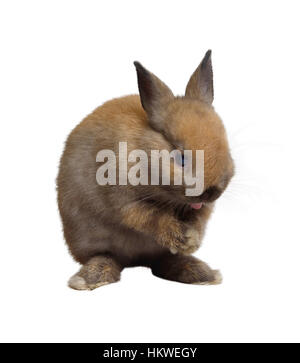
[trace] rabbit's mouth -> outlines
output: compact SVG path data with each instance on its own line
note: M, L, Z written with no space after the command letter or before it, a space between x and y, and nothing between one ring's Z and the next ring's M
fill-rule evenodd
M202 202L200 203L190 203L189 206L193 209L198 210L202 208L203 204Z

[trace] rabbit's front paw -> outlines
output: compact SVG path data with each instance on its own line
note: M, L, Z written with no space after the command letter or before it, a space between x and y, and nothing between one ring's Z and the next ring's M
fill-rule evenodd
M173 253L177 253L177 251L181 249L181 246L183 246L185 242L185 229L183 225L176 220L171 221L167 220L166 223L161 223L158 229L157 234L157 242L162 246L168 249ZM167 229L166 227L167 224Z
M187 228L184 234L184 237L181 243L171 247L170 250L173 254L180 253L187 255L191 254L197 250L200 246L201 238L200 239L200 234L195 228L189 227L191 228Z
M161 239L161 244L170 250L173 255L178 253L187 255L191 254L196 251L199 247L201 241L200 234L195 228L191 228L184 229L180 231L176 230L172 230L164 234Z
M171 220L167 219L168 220L161 219L157 231L158 243L164 247L169 249L173 254L179 253L188 255L194 252L199 248L201 240L201 236L197 229L193 226L187 225L175 219Z

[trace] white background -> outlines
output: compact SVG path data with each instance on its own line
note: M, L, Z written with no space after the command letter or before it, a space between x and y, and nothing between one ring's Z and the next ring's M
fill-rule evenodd
M300 269L299 206L299 144L300 140L299 83L300 79L299 22L299 1L123 1L29 1L1 1L0 10L1 53L0 58L0 118L1 196L0 329L1 341L33 342L253 342L300 341L299 286ZM152 276L150 271L141 267L123 271L121 282L89 292L75 292L66 286L67 279L80 268L71 258L64 243L56 203L55 180L64 142L70 130L98 105L111 98L137 92L136 74L132 62L137 59L162 79L178 94L183 93L189 77L202 58L206 50L212 48L215 80L215 106L227 128L237 169L236 177L226 194L218 201L216 211L209 224L203 247L196 254L215 268L221 268L225 280L221 286L192 286L165 281Z

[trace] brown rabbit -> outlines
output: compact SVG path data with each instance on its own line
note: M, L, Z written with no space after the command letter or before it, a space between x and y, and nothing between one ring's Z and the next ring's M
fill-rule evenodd
M192 284L214 284L222 282L220 273L191 255L200 245L207 221L210 216L216 199L221 195L233 175L234 168L222 122L212 107L213 95L213 77L211 61L211 51L208 51L200 64L189 80L184 97L175 97L167 86L139 63L135 62L138 77L139 95L132 95L112 100L99 107L82 121L71 133L67 140L64 152L61 159L59 174L57 180L59 210L62 218L65 239L74 258L83 265L79 272L69 279L69 286L78 290L91 289L107 284L118 281L123 268L136 265L150 267L154 275L165 279ZM127 141L128 151L138 149L145 150L149 156L151 150L170 150L176 149L204 150L204 191L199 197L189 197L185 195L185 186L169 185L99 185L96 179L96 174L100 164L96 160L97 152L104 149L113 150L119 160L122 155L118 155L118 144Z

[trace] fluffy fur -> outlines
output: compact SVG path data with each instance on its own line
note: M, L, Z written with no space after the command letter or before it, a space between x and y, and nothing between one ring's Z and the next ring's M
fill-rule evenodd
M72 256L84 266L69 282L70 287L77 289L90 289L119 280L121 270L125 267L140 265L150 267L155 275L166 279L187 283L220 283L220 274L190 255L199 247L216 199L222 194L233 174L233 165L223 124L211 105L213 98L213 86L210 50L190 79L184 97L175 97L167 86L139 63L135 61L140 95L133 95L112 100L99 107L81 122L69 135L61 161L57 181L59 210L62 218L65 239ZM100 165L96 161L96 154L103 149L112 149L118 154L118 141L128 141L128 151L141 148L149 154L151 149L168 150L178 149L205 150L205 192L199 197L186 197L184 191L185 186L130 186L99 186L96 181L96 172ZM202 208L198 210L191 208L191 203L204 202Z

